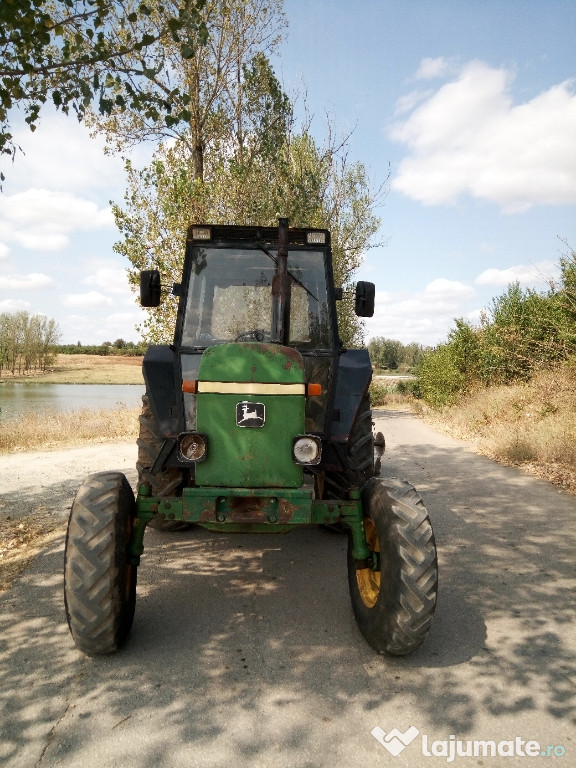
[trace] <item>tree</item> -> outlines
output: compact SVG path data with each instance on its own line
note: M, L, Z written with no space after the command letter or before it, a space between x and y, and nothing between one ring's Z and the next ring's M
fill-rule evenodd
M150 87L158 96L158 100L166 99L171 103L173 115L164 120L152 112L126 106L95 118L96 125L105 132L110 149L124 152L126 147L147 139L181 141L186 147L193 179L203 181L205 173L205 158L207 153L232 154L243 164L275 141L275 133L283 130L281 109L289 106L268 65L267 57L276 49L285 23L281 0L204 0L198 13L205 35L205 45L195 48L194 56L182 57L180 46L167 39L163 48L165 66L151 74ZM166 25L173 14L171 1L148 0L152 18L157 28ZM272 118L257 121L257 131L251 116L257 112L262 115L267 109Z
M530 289L522 289L517 282L510 285L505 293L493 300L492 305L484 317L482 326L485 363L484 379L488 383L507 382L518 379L529 379L536 369L565 359L568 351L566 344L568 337L566 333L571 324L567 320L563 305L566 293L563 289L539 293Z
M344 288L344 301L338 303L343 342L358 343L363 329L354 314L352 277L380 222L373 212L380 190L372 190L364 166L349 162L346 140L337 141L330 126L326 142L321 147L313 140L308 122L295 132L292 105L270 65L269 55L277 48L285 22L281 0L207 0L200 15L207 31L207 42L193 57L184 61L172 45L165 48L167 60L176 112L184 108L185 122L158 121L140 111L126 108L94 120L97 127L105 131L110 149L117 152L136 142L151 138L163 141L149 167L139 170L127 163L128 185L124 206L114 205L115 219L125 239L115 247L133 265L132 282L140 269L157 266L167 282L179 280L187 225L192 221L268 225L276 225L278 214L290 217L292 225L331 228L336 282ZM168 302L150 313L145 325L147 341L168 340L173 322L174 308ZM164 71L153 79L156 88L166 91L168 87ZM163 17L163 6L150 0L153 17ZM191 93L190 101L181 105L177 93Z
M462 319L456 320L456 327L450 331L447 342L426 353L420 371L420 386L423 397L433 405L446 405L479 386L489 386L529 380L538 370L551 368L576 356L576 255L572 252L560 259L560 282L551 282L548 292L539 293L531 289L524 289L517 283L510 284L503 294L495 298L488 309L483 312L480 326L476 327Z
M559 288L555 291L562 324L561 335L567 357L576 353L576 252L571 250L560 257L561 282Z
M426 350L420 343L412 342L405 347L403 355L404 359L403 361L411 368L417 368L421 363Z
M402 344L400 341L383 337L374 337L369 342L368 347L373 364L377 367L382 369L395 370L402 364L410 368L416 368L420 363L424 353L424 348L420 344L413 342L407 345Z
M132 264L131 281L136 287L138 271L156 266L161 271L167 284L180 281L187 225L192 222L209 221L214 223L276 225L279 212L289 217L293 226L328 228L332 231L335 281L344 288L345 301L339 302L340 332L345 344L354 345L361 342L362 329L354 313L353 281L354 273L380 222L373 212L375 200L363 166L351 164L333 147L318 148L310 134L285 135L274 156L267 158L261 155L248 166L239 164L237 158L211 154L207 158L204 182L196 180L190 168L188 151L184 143L160 149L151 165L139 171L128 164L129 184L123 206L113 205L113 211L123 238L114 248ZM151 311L143 329L147 342L169 341L174 323L174 305L165 301L159 308Z
M60 336L59 328L54 320L41 315L31 315L25 311L14 313L0 313L0 376L4 368L13 373L27 373L33 370L44 370L53 363L56 345Z
M468 382L465 375L458 367L452 355L449 344L441 344L424 356L418 376L418 383L419 391L424 400L434 407L441 407L452 403L468 391Z
M192 96L178 88L159 89L156 82L169 65L163 52L166 45L177 51L182 60L189 59L207 38L200 12L205 0L177 0L170 3L170 12L160 16L143 0L6 0L0 3L0 153L15 154L16 148L10 122L15 106L24 109L26 123L35 130L42 106L49 100L67 115L71 107L81 120L91 104L95 101L101 114L110 114L116 110L129 109L161 124L176 124L187 117L185 106Z

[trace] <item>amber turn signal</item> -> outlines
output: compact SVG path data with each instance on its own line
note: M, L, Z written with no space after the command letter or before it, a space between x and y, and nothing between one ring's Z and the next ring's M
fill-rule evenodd
M194 394L197 392L197 380L183 380L182 385L182 392Z
M322 385L318 383L308 383L307 386L307 392L308 396L318 396L322 394Z

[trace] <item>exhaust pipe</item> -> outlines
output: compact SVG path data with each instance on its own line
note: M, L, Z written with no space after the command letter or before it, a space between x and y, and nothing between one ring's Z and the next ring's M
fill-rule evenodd
M288 345L289 341L290 319L291 285L287 262L289 241L288 236L289 218L279 218L278 223L278 248L276 270L272 283L272 309L271 342L280 344Z

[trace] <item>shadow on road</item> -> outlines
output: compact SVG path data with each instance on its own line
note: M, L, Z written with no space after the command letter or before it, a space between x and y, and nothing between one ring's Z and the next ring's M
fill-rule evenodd
M197 529L181 534L148 533L140 574L136 617L130 641L119 655L86 659L73 648L63 615L61 575L62 545L48 549L21 583L2 597L0 687L4 701L1 756L16 765L37 765L20 761L28 749L43 750L40 765L79 765L97 740L99 765L141 766L192 765L190 755L203 754L203 764L324 766L351 749L360 763L373 752L364 737L378 722L423 725L464 738L488 718L530 713L558 724L558 733L576 722L574 615L574 557L576 533L573 501L550 486L465 451L459 443L446 440L439 448L426 442L405 444L397 440L393 454L387 454L382 474L408 476L421 491L435 527L440 560L440 600L431 635L423 647L407 658L378 657L366 644L355 626L346 589L346 538L313 528L282 536L221 536Z

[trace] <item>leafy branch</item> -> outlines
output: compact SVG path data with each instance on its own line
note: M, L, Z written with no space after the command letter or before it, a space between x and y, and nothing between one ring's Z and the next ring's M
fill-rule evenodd
M190 59L207 40L207 30L201 12L206 0L169 0L161 15L155 12L159 4L158 0L150 0L149 4L134 0L10 0L0 3L0 153L14 156L17 149L11 127L15 107L23 110L26 122L32 131L36 129L42 107L49 101L66 114L72 109L81 120L88 109L94 102L99 112L106 115L129 108L171 125L188 118L185 108L174 109L175 102L184 106L191 97L179 89L158 89L158 75L166 65L164 50L166 45L175 46L181 59Z

